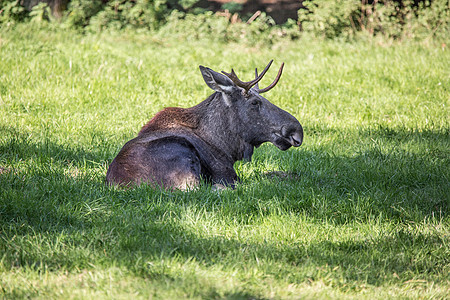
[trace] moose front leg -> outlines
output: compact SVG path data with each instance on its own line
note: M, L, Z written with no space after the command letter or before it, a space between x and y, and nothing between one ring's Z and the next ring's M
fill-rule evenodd
M215 189L221 189L230 188L234 189L236 183L241 181L240 180L235 171L232 167L226 167L224 168L215 174L217 175L212 178L212 182L213 184Z

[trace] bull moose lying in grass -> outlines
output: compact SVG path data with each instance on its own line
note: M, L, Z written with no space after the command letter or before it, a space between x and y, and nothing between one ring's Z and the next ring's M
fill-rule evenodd
M297 147L301 145L303 138L303 128L295 117L276 106L260 95L274 87L280 78L284 64L280 68L276 78L267 88L259 89L258 84L271 65L272 60L259 76L255 69L256 78L248 82L241 81L234 72L221 74L206 67L200 66L201 73L207 85L216 92L192 108L169 107L159 112L142 128L137 137L126 143L111 164L107 172L106 180L109 185L129 186L145 183L171 189L185 189L199 185L202 180L220 186L232 186L239 179L233 167L236 161L244 159L250 160L255 148L268 141L284 151L292 146Z

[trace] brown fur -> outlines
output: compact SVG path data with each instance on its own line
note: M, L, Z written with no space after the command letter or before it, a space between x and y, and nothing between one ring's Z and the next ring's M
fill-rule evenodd
M198 115L193 112L192 109L187 108L172 107L168 107L157 113L148 123L143 126L138 135L140 136L148 133L156 131L159 129L167 129L181 127L185 127L194 129L198 127L199 123L199 119Z

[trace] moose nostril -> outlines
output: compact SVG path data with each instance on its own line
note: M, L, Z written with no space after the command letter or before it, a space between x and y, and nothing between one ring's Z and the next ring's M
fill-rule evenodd
M302 143L302 137L297 133L292 133L290 137L292 145L296 147L300 146Z
M287 139L291 145L295 147L299 147L302 143L303 139L303 131L301 127L299 128L296 126L283 126L281 129L281 133L283 137Z
M291 142L293 146L299 146L300 144L300 142L295 139L296 138L291 137Z

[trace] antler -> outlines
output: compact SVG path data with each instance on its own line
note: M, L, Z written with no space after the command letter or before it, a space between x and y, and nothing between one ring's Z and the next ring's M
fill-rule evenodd
M262 73L253 80L248 82L244 82L239 79L232 68L231 73L227 73L223 71L221 72L224 74L228 77L238 86L245 89L245 94L248 94L248 91L261 80L271 65L273 61L272 59L267 66L265 68ZM278 77L282 75L280 73Z
M282 71L284 66L284 62L283 62L279 70L276 78L275 79L270 85L265 88L261 89L260 90L257 83L256 86L255 86L258 93L259 94L266 92L273 88L278 82L282 74ZM258 77L258 73L256 68L255 70L255 75L257 79Z

